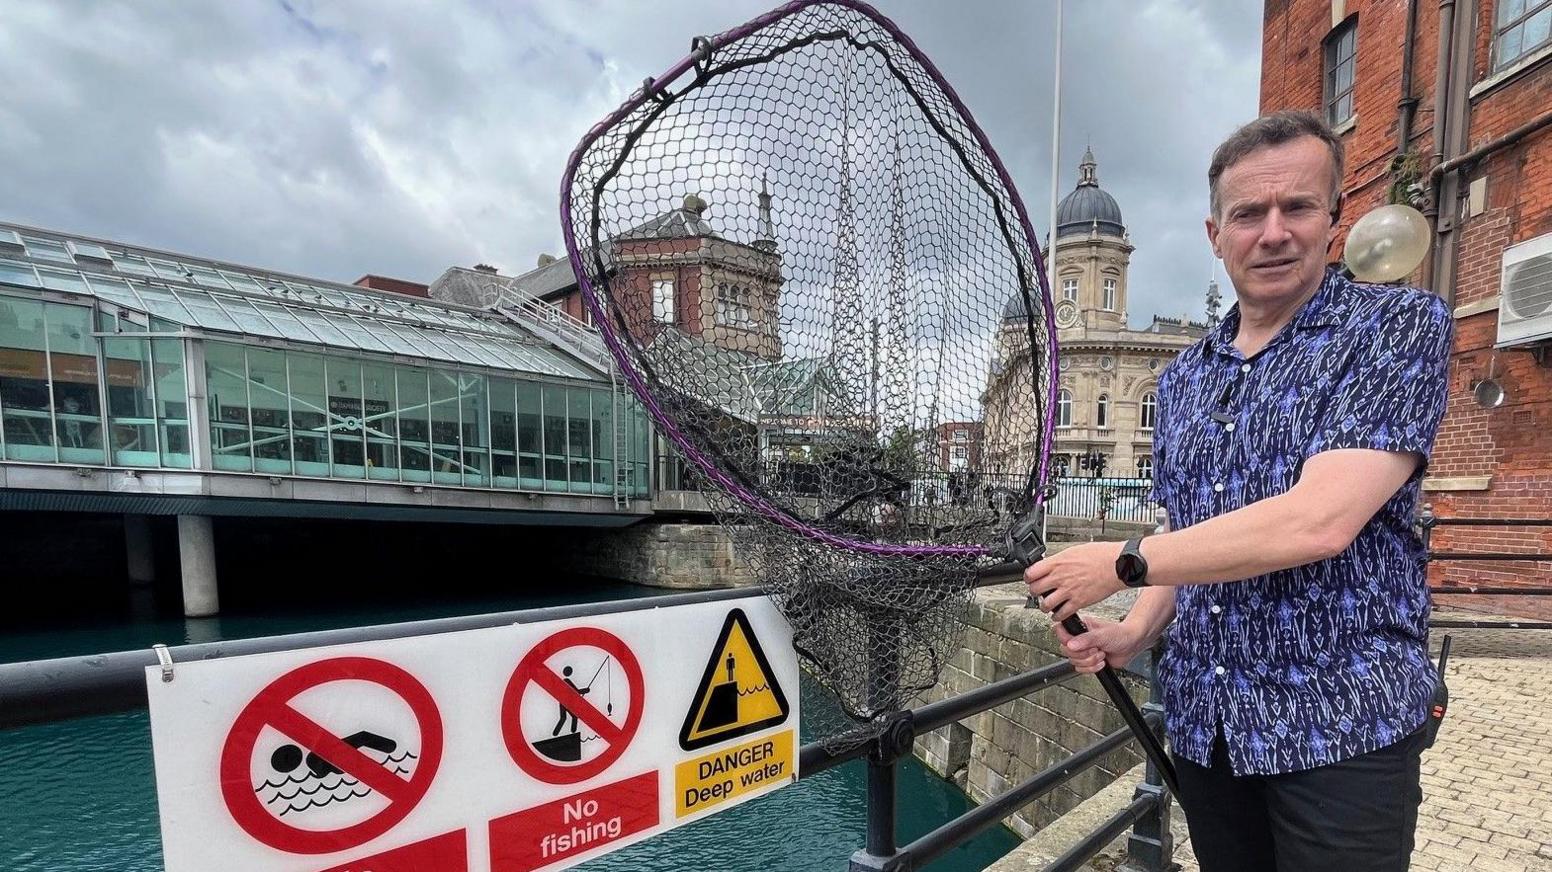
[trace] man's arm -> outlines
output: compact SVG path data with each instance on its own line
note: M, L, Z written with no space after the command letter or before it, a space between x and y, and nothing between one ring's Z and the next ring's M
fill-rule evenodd
M1419 454L1368 449L1339 449L1319 453L1307 460L1298 483L1289 491L1181 530L1145 538L1140 549L1149 566L1148 584L1162 586L1220 583L1244 579L1329 558L1344 551L1368 522L1412 475L1420 460ZM1123 588L1113 567L1123 545L1106 542L1075 546L1031 566L1024 575L1032 593L1042 596L1042 605L1059 621Z

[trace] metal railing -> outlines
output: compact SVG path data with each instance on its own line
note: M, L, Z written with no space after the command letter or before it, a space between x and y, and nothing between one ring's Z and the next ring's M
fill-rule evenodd
M1497 562L1552 562L1552 553L1538 552L1439 551L1432 550L1432 531L1438 526L1484 527L1552 527L1552 519L1508 518L1450 518L1435 516L1431 505L1425 504L1417 517L1416 524L1430 562L1470 562L1474 561ZM1552 586L1499 586L1464 584L1429 586L1430 595L1475 595L1552 596ZM1477 629L1552 629L1552 622L1511 620L1500 621L1451 619L1437 619L1430 622L1430 627Z
M911 751L915 737L1070 679L1077 673L1064 659L965 693L898 713L883 728L853 742L831 743L845 750L830 751L821 743L809 743L800 750L799 777L807 778L848 761L866 756L868 805L865 847L850 858L850 872L906 872L917 869L1072 779L1133 738L1128 729L1119 729L906 845L896 845L896 763ZM139 650L0 665L0 730L69 719L147 709L148 704L144 670L161 662L153 649ZM759 588L734 588L604 602L178 646L166 650L174 663L369 641L374 641L734 599L759 593ZM1131 802L1047 867L1047 872L1074 871L1132 826L1126 869L1132 872L1164 872L1172 868L1169 822L1170 796L1151 763ZM1162 735L1163 716L1158 681L1152 680L1144 717L1155 735Z

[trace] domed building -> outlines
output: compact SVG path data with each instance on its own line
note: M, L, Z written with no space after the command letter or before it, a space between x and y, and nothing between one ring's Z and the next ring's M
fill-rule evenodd
M1209 323L1155 316L1146 328L1134 331L1128 324L1128 267L1133 248L1117 200L1099 186L1097 163L1091 149L1083 154L1076 188L1062 199L1057 210L1055 263L1045 252L1055 308L1059 349L1059 397L1053 467L1056 475L1090 477L1098 472L1108 478L1152 478L1152 432L1157 416L1157 377L1173 357L1205 335L1215 317L1216 285L1209 287ZM1023 299L1016 294L1005 307L1004 320L1016 328L1023 320ZM1096 458L1104 465L1095 470Z

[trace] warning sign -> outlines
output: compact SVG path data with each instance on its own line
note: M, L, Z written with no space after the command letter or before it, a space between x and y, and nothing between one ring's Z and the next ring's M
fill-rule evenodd
M771 602L759 596L614 612L587 617L172 664L166 680L159 665L146 671L165 872L552 872L579 864L791 784L797 772L798 669L789 626Z
M676 766L676 816L681 818L704 812L742 795L776 786L797 779L793 764L794 746L794 730L790 730L750 741L681 763Z
M615 635L593 627L568 628L543 640L522 659L509 682L502 701L502 727L507 747L516 763L529 774L551 784L573 784L600 774L625 753L641 721L645 695L641 668L632 650Z
M679 743L684 750L695 750L784 723L789 715L789 705L778 680L743 610L736 608L729 612L706 666L681 729Z
M353 848L383 834L410 813L428 790L442 757L443 729L437 707L423 685L403 669L381 660L358 657L342 657L316 662L287 673L262 690L239 715L230 730L220 758L221 792L235 822L257 840L283 851L300 854L326 853ZM354 697L354 704L342 704L342 696Z

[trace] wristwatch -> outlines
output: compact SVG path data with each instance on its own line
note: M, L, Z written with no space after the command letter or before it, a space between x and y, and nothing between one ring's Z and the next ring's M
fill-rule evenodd
M1121 553L1116 562L1116 572L1118 577L1126 586L1136 588L1148 585L1146 579L1148 569L1148 564L1140 552L1140 546L1141 538L1133 538L1126 541Z

